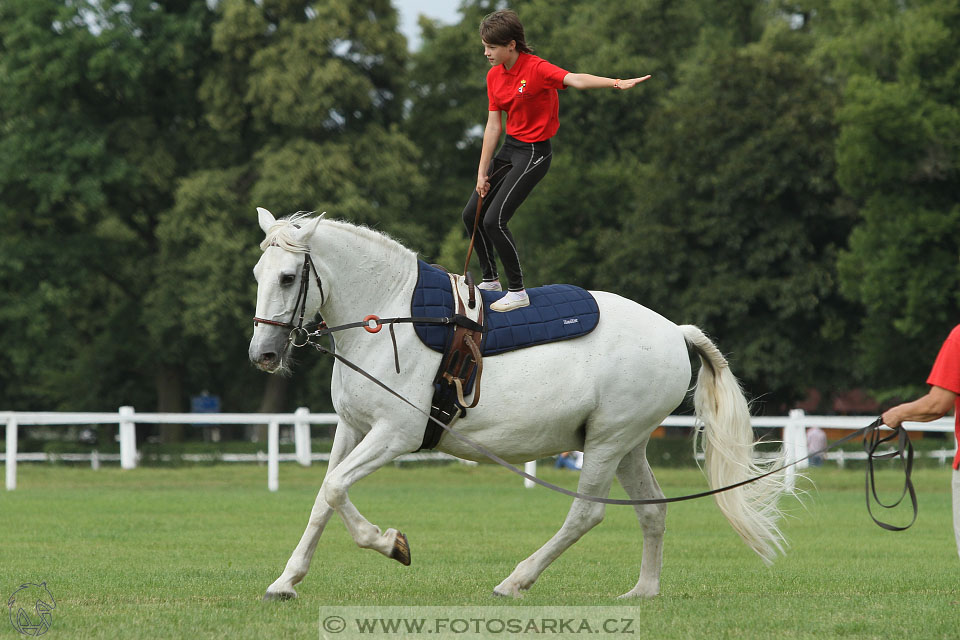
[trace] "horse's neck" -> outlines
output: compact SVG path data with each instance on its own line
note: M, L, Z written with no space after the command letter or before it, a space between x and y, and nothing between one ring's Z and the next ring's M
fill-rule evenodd
M395 242L368 230L335 221L323 221L313 236L312 254L322 281L331 290L322 309L323 316L329 326L357 321L373 314L383 317L398 314L409 314L411 296L417 280L416 254Z

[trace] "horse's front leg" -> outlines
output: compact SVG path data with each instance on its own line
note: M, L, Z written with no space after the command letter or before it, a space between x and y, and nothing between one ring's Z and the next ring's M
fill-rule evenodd
M307 573L314 553L325 526L334 512L323 498L322 486L311 512L307 527L280 577L269 586L263 600L296 598L297 594L293 587L304 579ZM341 421L337 426L327 472L327 477L355 447L361 438L361 434Z
M328 473L321 490L324 499L340 516L349 532L359 547L373 549L406 565L410 565L410 553L406 536L395 529L387 529L385 532L365 519L349 500L347 491L354 483L385 465L400 455L416 448L409 436L398 429L379 424L373 428L337 468Z

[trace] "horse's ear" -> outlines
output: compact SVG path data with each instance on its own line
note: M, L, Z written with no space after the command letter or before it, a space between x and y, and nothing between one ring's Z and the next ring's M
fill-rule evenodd
M268 233L270 228L276 221L272 213L266 209L261 207L257 207L259 224L264 233Z
M300 233L303 239L310 238L323 218L324 213L319 216L310 219L302 224L302 227Z

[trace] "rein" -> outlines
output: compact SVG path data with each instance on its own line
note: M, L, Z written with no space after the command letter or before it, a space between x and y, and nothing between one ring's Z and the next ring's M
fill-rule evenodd
M290 320L286 322L256 317L253 318L255 328L259 323L291 329L289 341L295 348L317 343L311 342L310 337L321 337L343 330L362 327L370 333L378 333L383 325L389 325L395 359L396 372L400 374L399 358L394 330L394 324L401 323L431 324L440 325L459 325L477 332L483 332L484 328L465 315L457 314L446 318L428 317L403 317L382 319L372 314L367 316L361 321L330 327L321 321L307 324L318 327L312 332L303 327L310 281L309 275L312 271L321 296L321 307L325 301L325 297L322 281L308 251L305 255L301 275L301 281L297 299Z
M867 455L866 485L865 489L867 510L874 522L879 526L887 530L900 531L907 529L916 521L918 513L918 504L915 488L911 479L914 451L906 431L903 427L899 426L890 434L881 438L877 427L865 433L863 445ZM899 456L904 466L905 481L903 490L899 498L891 504L884 504L877 495L875 483L873 461L893 458ZM880 521L872 514L870 496L871 494L878 505L886 509L891 509L897 507L909 491L914 516L907 526L898 527ZM877 448L882 444L895 438L898 440L897 449L891 452L876 455ZM878 418L872 426L882 424L882 419Z
M464 269L464 274L468 274L470 261L473 250L476 235L478 227L478 223L481 216L481 211L484 197L478 193L478 198L474 223L470 241L466 257Z
M422 414L450 435L486 457L522 477L546 488L572 497L603 504L624 505L648 505L673 503L710 496L741 487L779 472L798 463L862 436L867 457L865 489L868 514L878 526L891 531L902 531L913 525L919 513L916 492L912 481L913 447L903 427L899 426L888 436L880 437L881 418L824 448L809 455L754 477L724 487L678 497L639 500L601 498L569 490L528 474L462 434L456 432L375 377L351 361L311 340L343 330L363 327L368 333L378 333L384 324L389 324L395 359L396 373L400 373L399 358L394 330L395 323L406 323L450 325L457 324L482 333L483 328L465 316L458 314L447 318L405 317L382 319L374 315L368 315L361 321L330 327L321 322L313 332L303 328L311 271L314 275L321 297L321 307L325 300L322 282L308 251L302 268L300 287L292 315L288 322L254 317L254 326L260 323L291 329L288 342L295 347L312 346L322 353L328 354ZM905 477L902 495L892 504L884 504L877 496L873 461L893 458L898 456L903 461ZM892 509L899 505L908 492L912 501L913 519L905 526L897 526L877 520L872 511L870 495L883 509ZM898 450L877 455L877 447L894 439L898 439ZM478 217L482 201L482 197L478 202Z
M864 440L864 449L867 453L866 492L867 511L878 526L891 531L904 531L915 523L918 513L918 506L915 488L912 482L913 446L902 426L898 427L888 436L880 437L881 417L864 427L853 432L822 449L811 453L804 457L754 477L719 488L683 496L648 499L613 499L587 495L558 486L523 471L468 437L455 431L419 407L377 378L354 363L308 338L307 343L322 353L329 355L422 414L450 435L479 453L516 474L548 489L576 498L598 503L617 505L644 505L663 504L686 501L710 496L741 487L782 471L803 461L863 436ZM890 459L897 456L904 461L904 487L900 498L891 504L884 504L877 495L874 472L874 460ZM913 519L905 526L898 526L880 521L873 514L870 502L871 493L879 506L889 510L899 505L909 492L913 509ZM369 321L377 316L369 316L363 321L321 330L308 336L323 335L347 328L363 327L372 332L379 331L380 325L390 322L436 321L449 325L454 319L427 319L401 318L385 320L375 319L379 324L374 331L369 326ZM898 450L881 454L876 453L878 446L895 438L898 438Z
M326 336L342 330L357 328L363 328L370 333L378 333L384 325L389 325L389 329L393 348L396 374L400 374L399 356L394 329L395 324L404 324L458 325L477 332L485 332L484 328L465 315L458 314L448 317L402 317L382 319L372 314L367 316L361 321L329 327L324 322L320 322L315 331L305 333L305 342L297 343L294 336L296 330L291 332L290 342L296 347L311 345L326 353L334 354L323 349L309 338Z

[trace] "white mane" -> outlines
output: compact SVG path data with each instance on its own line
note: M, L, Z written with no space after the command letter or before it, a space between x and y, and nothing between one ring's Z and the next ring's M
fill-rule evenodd
M309 249L298 237L297 231L300 227L300 222L310 218L311 212L298 212L285 218L277 219L270 227L265 238L260 244L260 249L265 250L271 246L277 246L287 251L298 253L306 253Z
M285 218L277 219L269 229L260 245L262 250L274 245L291 252L298 253L305 253L309 251L308 245L303 242L298 233L303 224L312 218L312 212L298 212ZM362 225L355 225L349 222L324 219L325 212L319 215L323 220L323 225L330 225L353 232L379 246L385 251L405 253L414 253L399 242L385 233L370 228Z

